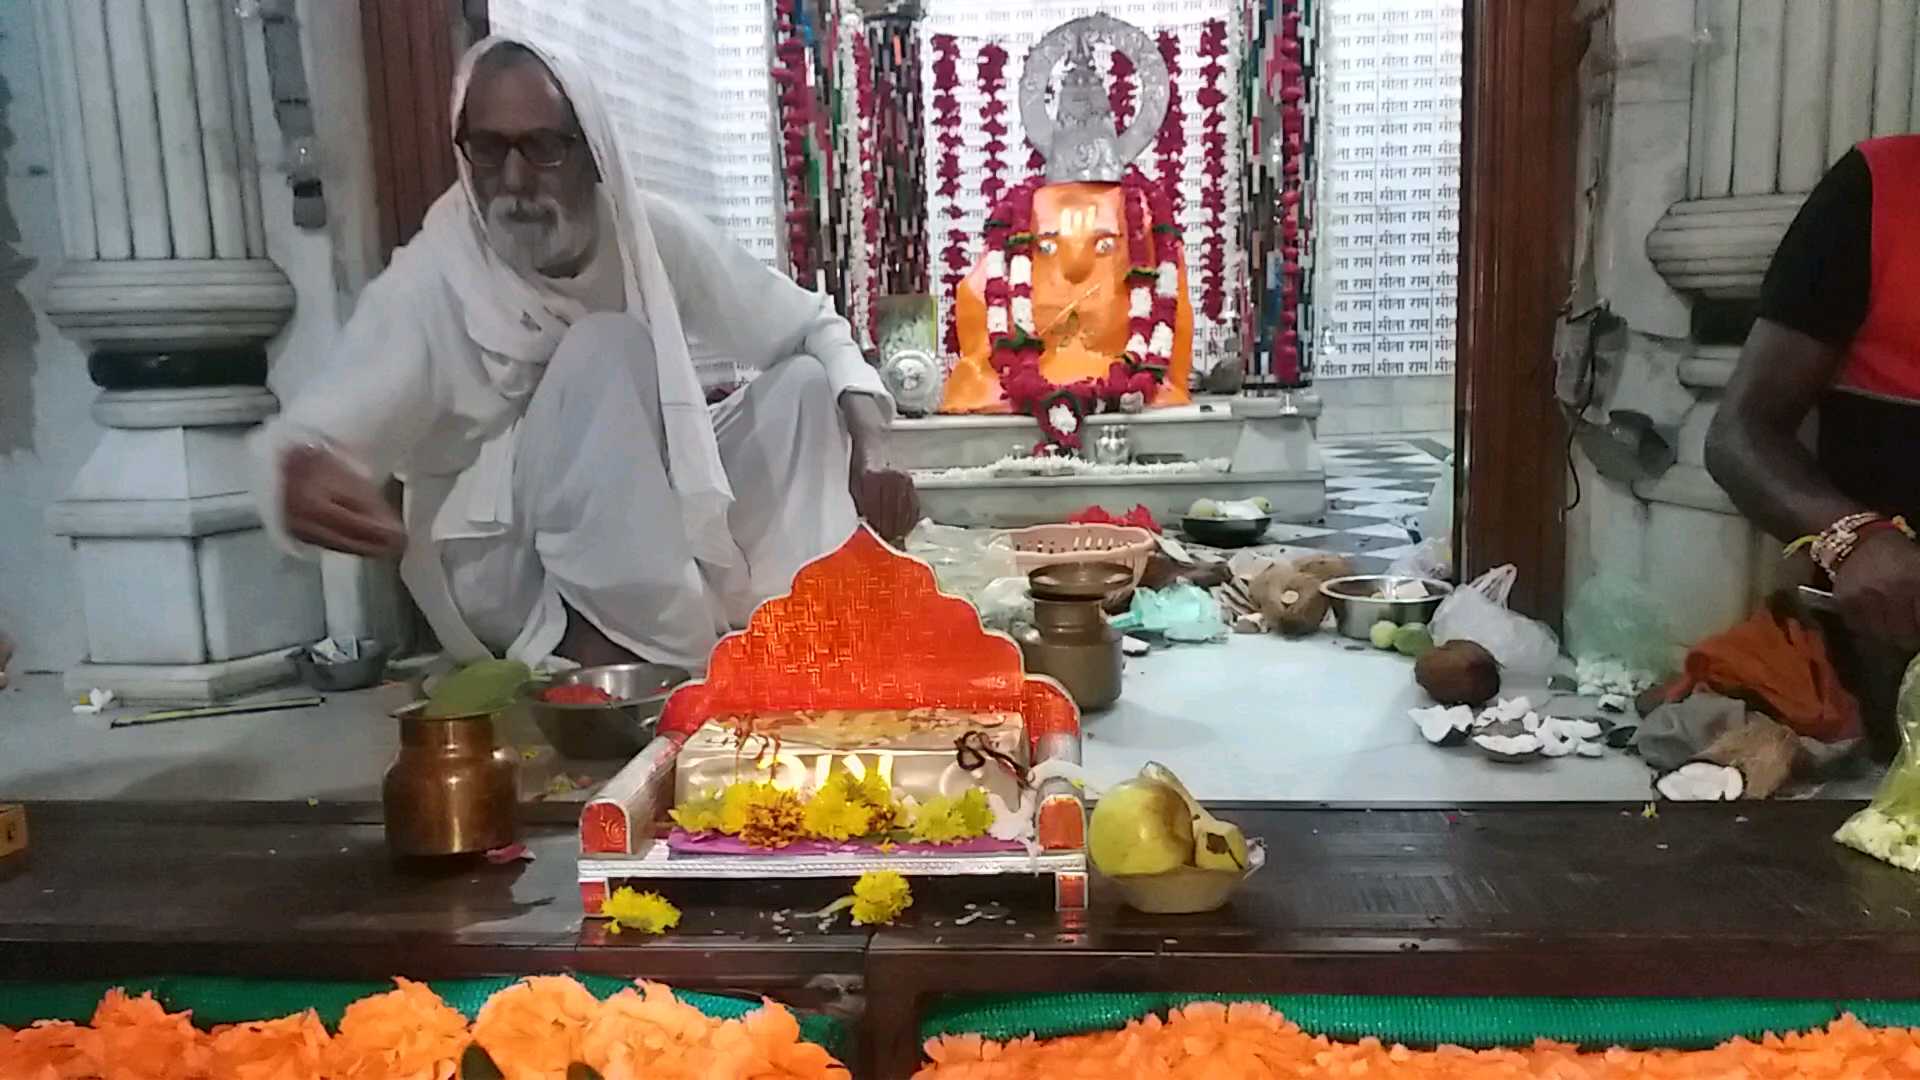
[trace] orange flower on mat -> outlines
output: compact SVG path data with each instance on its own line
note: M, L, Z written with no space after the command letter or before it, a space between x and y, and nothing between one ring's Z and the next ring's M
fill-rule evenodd
M1262 1004L1198 1004L1175 1010L1164 1021L1150 1015L1116 1032L1049 1040L1021 1039L1003 1045L966 1034L930 1040L925 1049L929 1063L916 1074L917 1080L989 1080L1048 1077L1166 1077L1199 1080L1245 1080L1389 1076L1401 1080L1887 1080L1920 1075L1920 1032L1907 1029L1875 1029L1847 1015L1823 1030L1753 1041L1738 1038L1711 1050L1695 1052L1611 1050L1594 1054L1542 1040L1527 1048L1475 1051L1449 1045L1422 1052L1368 1038L1346 1044L1308 1035Z
M28 1080L87 1080L100 1076L102 1071L99 1034L90 1028L67 1022L46 1021L12 1033L11 1037L0 1037L0 1077Z
M396 990L356 1001L347 1007L329 1050L329 1076L334 1080L452 1080L471 1037L465 1019L425 985L396 977Z
M535 976L494 994L480 1010L473 1028L473 1039L489 1056L507 1080L565 1080L569 1066L579 1059L581 1039L598 1012L599 1002L573 978L562 976Z
M96 1009L92 1024L100 1039L100 1050L111 1080L198 1080L206 1075L209 1055L204 1037L192 1025L189 1012L169 1013L148 993L132 999L119 987L108 991Z
M276 1020L217 1027L210 1038L212 1080L311 1080L322 1075L329 1039L315 1012L309 1011Z
M638 991L626 988L605 1001L581 1040L581 1060L601 1074L603 1080L703 1080L688 1057L691 1050L705 1042L719 1022L678 1000L664 984L642 982Z

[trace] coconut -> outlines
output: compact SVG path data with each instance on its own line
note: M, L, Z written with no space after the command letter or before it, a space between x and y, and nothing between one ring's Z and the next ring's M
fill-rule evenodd
M1722 733L1700 753L1697 760L1733 768L1740 773L1744 785L1740 797L1752 799L1768 798L1789 780L1801 755L1799 739L1791 730L1770 720L1754 719L1744 726Z
M1255 583L1255 597L1264 616L1281 634L1291 637L1307 636L1320 631L1331 603L1320 591L1321 580L1297 570L1290 574L1271 572L1262 575Z
M1745 790L1745 780L1738 768L1705 761L1694 761L1681 766L1659 777L1654 783L1655 791L1664 798L1675 801L1727 801L1739 799Z
M1323 582L1354 575L1355 569L1352 560L1347 556L1338 553L1320 552L1302 556L1294 560L1294 569L1300 573L1309 575Z
M1469 641L1454 641L1430 649L1416 660L1414 671L1416 683L1435 701L1443 705L1462 705L1477 707L1494 698L1500 690L1499 665L1492 655L1479 645Z

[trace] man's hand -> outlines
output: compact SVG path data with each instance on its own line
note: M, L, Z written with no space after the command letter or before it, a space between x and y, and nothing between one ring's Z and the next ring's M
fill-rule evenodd
M290 448L282 462L283 499L288 532L294 539L336 552L366 557L396 556L404 549L406 538L403 522L383 498L379 488L335 454L316 445Z
M1834 583L1834 596L1850 631L1909 652L1920 649L1920 545L1889 529L1879 529L1867 534L1838 568Z
M866 394L848 392L842 394L839 403L852 440L850 490L857 512L882 538L897 547L903 545L907 535L920 521L920 510L916 492L909 476L886 466L884 410L878 401Z

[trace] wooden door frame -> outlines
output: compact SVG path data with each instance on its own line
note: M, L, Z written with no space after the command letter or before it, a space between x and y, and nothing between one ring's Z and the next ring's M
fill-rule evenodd
M1587 42L1577 0L1466 0L1464 9L1461 256L1456 384L1456 563L1463 581L1509 562L1520 571L1511 600L1516 609L1559 625L1565 597L1566 420L1554 394L1553 340L1570 287L1580 104L1578 70Z
M1511 563L1520 571L1512 600L1515 608L1558 625L1563 610L1565 585L1566 422L1553 394L1552 337L1569 288L1579 121L1578 67L1586 43L1577 0L1465 0L1463 12L1462 200L1456 379L1456 561L1465 581L1494 566ZM383 233L388 248L411 235L433 194L434 177L452 177L444 109L453 56L444 53L461 35L485 33L486 0L360 0L366 16L368 65ZM423 45L440 62L427 69L411 50ZM388 120L411 117L411 126Z

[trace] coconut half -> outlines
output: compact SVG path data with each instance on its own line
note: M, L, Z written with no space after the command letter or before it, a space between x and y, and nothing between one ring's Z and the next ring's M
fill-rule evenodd
M1536 759L1542 748L1542 742L1537 735L1525 732L1514 735L1506 735L1482 733L1473 737L1472 742L1496 762L1515 763Z
M1681 766L1659 777L1654 784L1656 790L1662 797L1674 801L1730 801L1739 799L1745 790L1744 776L1737 768L1697 760Z
M1473 709L1465 706L1437 707L1410 709L1409 715L1419 728L1423 737L1430 743L1441 746L1454 746L1464 742L1474 723Z

